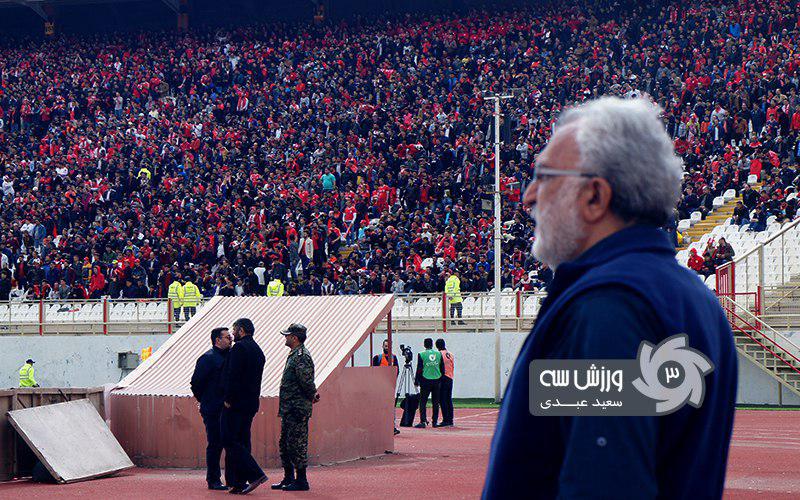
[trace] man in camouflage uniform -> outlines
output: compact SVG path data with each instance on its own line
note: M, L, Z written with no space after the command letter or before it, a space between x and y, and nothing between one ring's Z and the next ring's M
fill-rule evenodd
M306 327L300 324L293 324L281 332L286 338L286 344L291 350L287 359L280 386L279 413L281 420L280 455L285 474L284 479L279 483L272 485L272 489L281 489L287 491L305 491L310 489L306 478L308 431L308 422L312 412L312 404L319 400L314 381L314 364L309 352L304 345L306 338Z

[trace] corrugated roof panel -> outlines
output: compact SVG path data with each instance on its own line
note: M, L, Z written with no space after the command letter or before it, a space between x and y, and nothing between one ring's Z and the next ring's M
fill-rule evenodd
M312 296L271 298L261 297L215 297L147 360L118 384L115 393L126 395L158 395L191 396L190 381L196 361L211 346L210 333L213 328L232 325L235 320L242 317L249 317L255 325L255 339L265 353L266 361L262 382L262 397L278 396L280 380L288 351L279 332L293 322L303 323L308 329L306 344L315 362L315 379L318 387L338 368L344 365L366 337L391 310L394 300L393 295L377 295L373 296L351 295L318 297Z

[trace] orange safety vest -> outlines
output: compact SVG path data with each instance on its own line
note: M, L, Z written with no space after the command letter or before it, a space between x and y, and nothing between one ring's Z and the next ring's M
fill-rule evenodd
M446 350L441 351L443 358L442 356L444 367L444 375L452 380L454 377L454 356Z

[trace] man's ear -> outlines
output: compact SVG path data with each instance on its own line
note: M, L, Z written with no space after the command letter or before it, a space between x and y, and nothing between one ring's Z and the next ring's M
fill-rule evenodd
M612 196L612 190L610 185L607 180L598 177L589 179L581 190L578 199L580 204L579 209L582 217L587 224L591 224L596 223L601 220L609 213Z

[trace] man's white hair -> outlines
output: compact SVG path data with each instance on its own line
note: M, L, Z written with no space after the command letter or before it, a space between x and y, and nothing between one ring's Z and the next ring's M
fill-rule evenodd
M627 222L634 222L664 225L672 215L679 198L682 173L682 161L676 154L671 140L660 117L662 109L645 98L623 100L616 97L603 97L566 110L559 118L556 126L575 125L575 139L579 147L580 161L579 170L596 174L608 181L612 189L611 211Z

